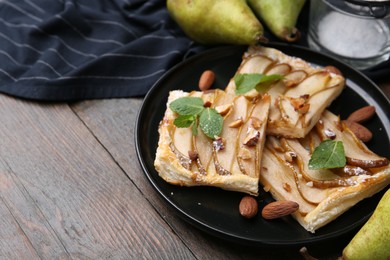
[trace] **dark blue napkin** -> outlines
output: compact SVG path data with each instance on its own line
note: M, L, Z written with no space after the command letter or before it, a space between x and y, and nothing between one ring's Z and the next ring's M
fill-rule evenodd
M166 71L185 59L210 47L197 44L185 36L177 24L170 18L166 8L166 0L0 0L0 92L18 97L43 101L63 101L87 99L143 96ZM390 70L388 63L382 74L387 75ZM304 30L305 22L303 17L299 23ZM304 41L296 44L306 45Z
M169 18L164 0L16 0L0 1L0 92L19 97L38 100L68 100L140 96L144 95L156 81L170 68L187 57L202 50L202 47L195 44L185 36L175 23Z

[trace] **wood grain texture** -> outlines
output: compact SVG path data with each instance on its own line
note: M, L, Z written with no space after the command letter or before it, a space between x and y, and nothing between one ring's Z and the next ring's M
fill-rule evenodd
M114 99L110 100L85 101L71 106L97 138L118 163L124 171L168 224L182 239L198 259L230 258L239 259L279 259L283 258L296 259L302 259L296 248L280 250L255 248L228 242L216 238L207 234L184 222L176 215L161 197L157 193L150 184L143 173L139 165L135 150L134 135L136 117L142 101L141 99ZM331 259L337 257L342 249L343 245L335 245L332 250L327 249L328 256L321 255L323 259ZM324 253L321 247L311 248L313 253ZM390 96L390 91L384 90L387 95Z
M136 116L143 99L136 98L87 101L71 104L46 104L29 102L0 95L0 259L217 259L302 259L296 249L255 248L237 244L218 239L199 230L180 219L152 187L143 173L138 162L134 146L134 133ZM334 259L342 248L334 248L330 257L319 254L314 250L310 253L323 259ZM382 89L390 98L390 83L382 83Z
M108 100L85 101L71 106L106 149L110 152L129 177L168 224L181 238L198 259L259 259L277 259L283 257L291 256L292 253L299 257L298 251L294 249L294 251L270 252L263 249L248 247L244 245L239 245L226 241L218 239L199 230L180 219L167 203L159 196L147 179L140 167L135 150L134 135L134 128L137 114L141 104L141 99L112 99Z
M1 224L5 229L1 231L2 239L7 237L7 242L2 242L0 252L11 259L36 257L50 259L65 258L102 259L110 258L121 259L156 258L173 259L192 259L193 255L148 202L138 189L127 177L106 150L66 104L37 104L0 95L0 141L0 177L2 188L0 192L0 209L4 218ZM20 249L15 250L15 245L19 245Z

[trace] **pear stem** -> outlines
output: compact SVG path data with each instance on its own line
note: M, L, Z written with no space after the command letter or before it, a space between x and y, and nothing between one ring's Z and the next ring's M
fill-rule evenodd
M294 27L289 34L285 35L285 37L284 37L287 42L294 42L298 41L301 37L301 35L300 31L296 28Z
M260 35L256 37L256 42L259 43L268 43L269 42L268 38L264 37L266 36Z

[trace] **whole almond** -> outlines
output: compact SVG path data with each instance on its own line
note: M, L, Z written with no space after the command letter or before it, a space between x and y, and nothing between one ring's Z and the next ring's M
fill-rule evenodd
M337 68L333 66L326 66L324 69L329 72L332 73L339 75L343 76L342 75L341 71Z
M241 200L239 206L239 212L243 217L248 218L252 218L257 214L258 210L258 204L256 200L253 197L249 196L244 196Z
M283 201L278 201L272 202L266 205L262 210L262 217L266 219L274 219L289 215L297 211L299 207L299 204L293 201L290 201L287 200Z
M363 142L367 142L371 140L372 138L372 132L368 129L362 125L356 122L348 120L343 120L344 124L355 134L355 136Z
M375 115L375 107L373 106L366 106L357 110L350 114L347 120L359 123L361 123L365 122L371 118Z
M199 85L199 89L202 91L208 90L212 85L214 83L215 77L215 73L211 70L205 70L200 77L198 87Z

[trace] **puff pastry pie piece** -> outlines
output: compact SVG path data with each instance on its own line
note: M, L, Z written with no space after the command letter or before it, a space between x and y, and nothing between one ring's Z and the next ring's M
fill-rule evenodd
M316 123L325 109L341 92L345 85L345 81L344 77L325 68L315 67L300 58L289 56L280 51L273 48L258 46L250 46L243 56L242 62L235 74L258 73L269 75L274 74L284 75L284 79L274 83L267 93L271 96L271 106L268 121L267 134L295 138L303 138L312 128ZM227 93L235 93L236 87L233 78L229 83L226 89ZM252 90L244 95L251 97L258 95L257 90Z
M267 137L262 160L262 171L260 181L266 190L270 192L276 200L291 200L299 203L299 210L292 215L307 230L312 232L332 221L360 201L371 196L386 187L390 182L390 173L389 160L370 151L340 120L337 116L325 110L315 128L303 139L276 138L271 136ZM309 170L308 164L312 151L324 139L342 140L347 159L347 164L343 169L331 170L327 169L319 170Z
M232 95L220 90L204 92L194 91L189 93L178 90L170 92L164 117L159 126L159 140L154 165L160 176L169 183L184 186L213 186L228 190L243 192L253 195L258 195L258 191L262 152L265 141L265 132L270 102L270 97L265 95L256 99L248 99L243 96ZM192 134L191 128L177 128L173 123L177 115L169 107L170 102L184 96L201 97L205 103L218 111L223 117L223 127L221 135L213 140L209 138L199 129L196 136Z

